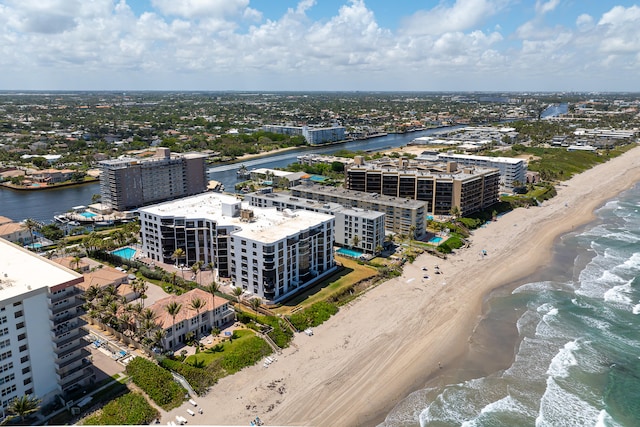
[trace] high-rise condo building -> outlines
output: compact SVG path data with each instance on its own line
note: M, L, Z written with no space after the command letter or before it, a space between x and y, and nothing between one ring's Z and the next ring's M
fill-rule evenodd
M461 216L481 210L498 202L500 175L499 169L474 166L459 167L455 162L437 165L403 159L392 159L386 158L365 162L361 156L356 156L354 164L348 166L346 170L345 188L352 190L423 201L427 203L427 212L433 215L449 215L454 207L458 208Z
M197 153L172 154L168 148L158 148L155 156L141 159L128 157L98 162L101 169L100 183L102 203L115 211L124 211L159 202L197 194L206 191L208 182L206 167L206 155Z
M139 209L143 252L147 257L157 261L182 264L190 266L199 261L212 266L220 276L230 278L233 285L268 301L277 302L319 280L334 271L336 267L333 255L334 231L335 219L330 215L307 211L278 211L274 208L243 208L240 200L232 196L210 192L202 194Z
M87 333L81 327L86 323L79 317L83 301L77 285L83 281L83 276L0 238L0 405L4 412L12 399L26 395L42 399L43 404L51 403L57 395L62 395L80 385L88 385L95 377L88 357L91 353L85 348L87 343L83 338Z

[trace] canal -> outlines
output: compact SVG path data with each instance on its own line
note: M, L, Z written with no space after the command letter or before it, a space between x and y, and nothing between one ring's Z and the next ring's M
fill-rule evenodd
M281 168L295 162L298 155L315 153L322 154L331 154L343 149L354 151L362 150L370 152L403 146L418 137L432 135L438 132L455 130L457 126L443 129L433 129L403 134L392 134L365 140L352 141L328 146L316 147L306 147L240 162L210 167L208 171L209 179L220 181L228 192L233 192L237 179L236 171L243 163L249 170L257 168ZM17 191L4 188L0 188L0 215L18 221L29 218L47 223L52 221L54 216L68 211L75 206L91 204L92 195L101 193L99 183L93 183L79 186L65 187L57 189L34 191Z

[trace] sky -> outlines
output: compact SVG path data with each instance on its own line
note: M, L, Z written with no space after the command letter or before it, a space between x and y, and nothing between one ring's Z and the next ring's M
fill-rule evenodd
M0 0L0 90L66 90L327 91L610 91L640 92L640 4L624 0L153 0Z

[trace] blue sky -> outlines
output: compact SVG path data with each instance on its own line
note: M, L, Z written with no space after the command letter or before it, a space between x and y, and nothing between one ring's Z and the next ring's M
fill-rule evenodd
M494 91L640 91L640 5L634 1L613 0L297 0L0 0L0 90L385 90L426 91L471 90Z

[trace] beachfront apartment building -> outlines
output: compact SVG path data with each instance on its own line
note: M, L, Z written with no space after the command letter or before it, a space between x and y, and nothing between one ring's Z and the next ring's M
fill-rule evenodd
M157 301L148 307L154 313L156 323L165 333L162 342L163 349L173 349L185 342L188 334L192 332L198 336L208 335L213 328L220 328L235 320L235 312L229 301L221 297L214 298L210 293L197 288L180 295L171 295ZM165 307L174 302L182 306L174 320ZM198 311L192 308L191 303L197 298L204 302L204 306Z
M423 201L427 204L427 213L434 215L449 215L454 207L458 208L462 216L488 207L498 202L500 174L497 169L472 166L458 168L454 161L438 165L409 160L404 158L396 159L385 158L367 162L360 156L356 156L355 163L346 169L345 188L355 191Z
M439 161L444 162L455 162L459 165L468 166L476 166L484 168L494 168L499 170L500 174L500 186L507 190L513 190L516 184L522 185L526 182L527 164L525 160L516 158L469 155L450 153L441 153L437 156Z
M84 337L88 333L81 327L87 323L80 318L83 301L78 285L83 281L83 276L0 238L0 404L3 414L12 399L26 395L31 395L41 399L43 406L52 403L58 395L66 399L65 393L78 387L88 385L95 379Z
M336 268L333 253L335 219L329 215L307 211L292 212L288 210L278 211L274 208L243 208L241 201L232 196L215 193L205 193L178 200L145 207L139 210L143 254L152 260L189 266L199 261L212 266L220 277L230 278L233 285L242 288L245 292L272 302L277 302L297 292L317 280L331 273ZM175 261L174 254L179 247L185 255Z
M290 188L292 197L319 201L325 203L336 203L345 207L356 208L384 213L384 227L386 232L408 235L412 234L418 238L425 235L426 227L427 202L383 195L376 193L366 193L340 188L309 183Z
M98 162L101 172L100 176L101 202L111 209L118 211L126 211L150 204L192 195L206 191L208 183L206 167L206 155L198 153L172 154L168 148L158 148L155 156L146 158L136 158L126 157Z
M341 141L345 139L346 135L346 128L342 126L321 127L299 126L266 125L262 129L268 132L295 136L296 135L300 135L304 137L309 145L313 145Z
M289 192L255 192L244 195L244 199L250 206L263 207L274 207L280 211L285 209L294 210L305 210L333 215L335 219L335 244L339 246L348 247L368 253L374 253L384 244L385 230L385 213L353 207L349 208L337 203L323 202L295 197Z

